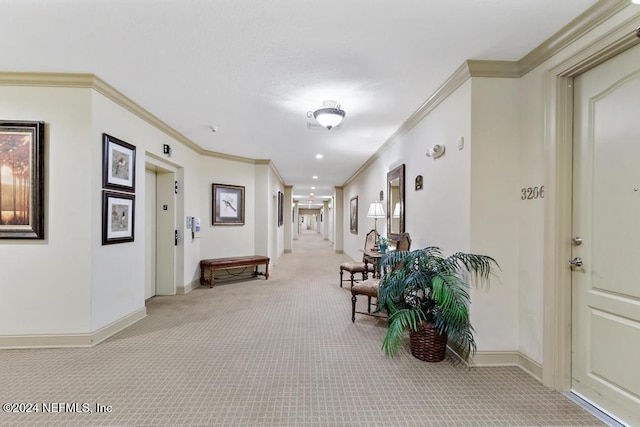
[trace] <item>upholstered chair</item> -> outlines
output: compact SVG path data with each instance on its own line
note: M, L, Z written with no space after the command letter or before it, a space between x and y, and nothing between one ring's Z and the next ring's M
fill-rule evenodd
M350 281L351 287L353 287L355 274L360 273L364 282L368 277L368 273L374 271L375 264L368 262L364 263L366 255L363 255L363 258L361 262L345 262L340 265L340 287L343 287L343 281ZM371 230L366 236L364 248L365 252L372 250L379 236L375 230ZM345 271L351 276L346 279L342 278Z
M371 309L372 303L372 298L377 298L380 279L378 278L370 278L358 283L352 285L351 291L352 295L352 322L355 322L355 315L356 313L379 317L384 317L382 314L372 313ZM396 250L401 251L410 251L411 243L411 239L409 233L402 233L396 243ZM366 295L368 299L368 308L366 313L356 311L357 295Z

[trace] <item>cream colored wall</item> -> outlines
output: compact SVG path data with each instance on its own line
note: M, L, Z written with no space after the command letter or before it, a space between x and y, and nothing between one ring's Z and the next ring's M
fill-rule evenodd
M90 329L90 285L92 278L90 250L93 232L92 206L97 195L93 188L93 181L87 175L87 166L93 162L90 103L91 89L48 88L0 86L0 117L4 120L29 120L46 122L45 135L45 240L4 240L0 242L0 336L63 335L88 333Z
M201 155L151 124L93 89L87 88L0 86L0 117L7 120L41 120L46 122L45 215L45 241L3 240L0 245L0 345L87 345L93 339L102 339L144 315L145 193L145 163L161 164L174 171L179 184L179 193L176 197L176 227L179 231L179 243L176 249L176 287L199 282L199 259L254 253L255 233L256 165L252 163ZM135 242L103 246L101 241L102 219L102 132L136 145ZM211 226L212 186L214 182L245 186L245 226L225 227ZM202 218L201 239L193 239L185 224L185 214ZM275 172L267 164L264 168L270 188L284 190ZM282 251L281 229L257 241L267 246L263 239L275 238L277 251ZM162 154L162 144L172 145L172 157Z
M265 255L270 257L270 263L275 265L283 251L283 241L284 231L283 227L278 227L277 222L277 196L278 192L284 192L284 185L269 163L259 164L255 166L255 197L254 201L255 231L254 239L255 251L243 255Z
M345 189L344 204L355 195L376 195L384 185L387 171L402 163L406 163L406 228L412 238L412 249L428 246L439 246L447 254L459 251L487 254L496 258L504 269L493 279L489 289L472 289L471 313L479 351L515 351L518 347L518 288L517 283L518 261L518 189L519 82L512 79L472 79L468 80L399 140L389 146L377 160L353 180ZM354 236L345 233L347 254L353 258L357 257L364 235ZM446 148L445 155L435 159L426 156L426 151L435 144L443 144ZM417 175L423 175L423 189L415 191L415 179ZM370 223L363 204L361 208L360 222ZM463 138L463 149L458 149L458 141ZM385 234L386 225L377 227Z
M223 257L250 255L255 253L255 194L254 187L256 179L256 169L254 164L213 157L202 156L200 160L200 190L202 230L200 242L201 248L200 255L201 259ZM212 187L213 183L241 186L245 186L245 225L212 225L212 210L213 202Z
M149 157L157 158L156 163L164 164L177 171L182 170L180 184L183 192L175 198L190 206L201 205L192 190L186 193L191 184L200 186L197 180L200 164L199 155L163 132L99 93L93 92L91 108L92 114L92 136L89 141L92 151L91 173L92 191L91 216L93 220L92 233L92 267L91 304L92 332L139 310L144 309L144 284L145 228L145 165ZM136 160L135 241L130 243L103 246L101 242L102 206L101 194L102 184L102 133L106 133L136 146ZM198 244L192 242L190 233L184 232L182 215L176 215L176 226L179 230L179 245L175 247L176 267L186 264L190 269L180 268L176 273L175 284L179 287L191 281L191 277L196 275L194 268L200 257L192 248ZM163 144L169 144L172 149L171 157L162 154Z
M359 195L359 235L353 235L345 228L345 253L353 259L362 258L359 250L363 247L365 234L373 228L373 219L366 217L369 204L378 198L381 189L385 194L383 203L386 211L386 173L404 162L406 166L405 175L405 230L411 234L413 249L432 245L439 246L446 251L466 250L469 246L469 208L470 175L469 166L470 152L468 148L459 151L455 146L456 139L462 135L468 142L470 133L470 82L467 82L424 119L400 139L387 147L381 156L354 178L344 190L344 214L347 225L349 216L349 199ZM435 144L446 144L446 153L437 160L426 156L427 149ZM424 185L423 190L415 191L415 177L422 174ZM386 236L386 220L378 220L378 232Z
M491 278L489 287L485 289L472 287L470 312L478 343L478 350L501 351L516 351L519 346L519 284L518 280L520 207L522 203L519 190L520 114L520 83L518 79L486 78L472 78L471 109L471 120L472 136L468 148L471 152L470 177L471 227L469 252L490 255L500 264L501 270L496 276Z

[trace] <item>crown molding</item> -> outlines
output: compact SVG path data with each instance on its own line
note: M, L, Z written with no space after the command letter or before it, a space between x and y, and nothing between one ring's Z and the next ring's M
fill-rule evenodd
M398 128L372 156L346 180L342 187L346 187L361 173L382 156L384 152L406 134L422 120L442 102L471 77L468 61L460 66L414 113Z
M559 52L571 43L629 5L628 0L598 0L595 4L570 22L548 39L518 61L478 60L467 60L395 131L372 156L345 181L343 187L347 186L360 174L380 158L387 149L405 135L467 80L471 77L510 78L520 78Z
M567 46L593 29L629 5L629 0L600 0L591 7L570 22L533 50L518 61L522 76L526 74L549 59Z
M93 89L115 103L153 126L167 135L173 138L198 154L216 158L254 164L261 164L258 162L269 162L269 160L258 160L216 152L204 149L155 116L109 84L95 75L86 73L55 73L33 72L0 72L0 85L5 86L57 87L78 88L84 88Z
M516 61L481 60L468 60L466 63L471 77L511 78L519 78L522 76L520 64Z

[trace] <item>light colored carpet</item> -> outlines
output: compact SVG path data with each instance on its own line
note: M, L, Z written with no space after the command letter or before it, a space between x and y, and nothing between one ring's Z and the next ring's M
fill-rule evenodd
M93 348L82 348L0 351L0 399L4 402L38 403L42 412L42 403L86 403L93 413L59 413L34 413L14 414L0 413L0 425L41 426L107 425L128 426L218 426L486 426L571 425L594 426L602 423L562 395L548 389L517 367L483 368L470 369L449 359L437 364L424 363L410 356L407 346L395 359L386 358L380 349L386 322L360 314L352 325L348 285L340 289L338 267L347 257L332 253L329 243L315 234L303 234L294 243L294 254L284 254L268 280L261 278L219 283L212 289L203 286L186 295L153 298L147 302L148 317ZM95 404L111 405L111 413L96 413Z

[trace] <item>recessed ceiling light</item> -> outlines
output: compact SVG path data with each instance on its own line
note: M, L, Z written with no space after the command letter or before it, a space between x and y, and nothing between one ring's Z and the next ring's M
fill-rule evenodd
M319 177L314 175L312 178L312 179L317 180L318 178Z
M314 190L317 188L313 186L312 185L311 189Z
M323 157L323 155L321 154L316 154L316 159L322 159Z
M313 194L315 193L310 193L311 196L315 195Z

